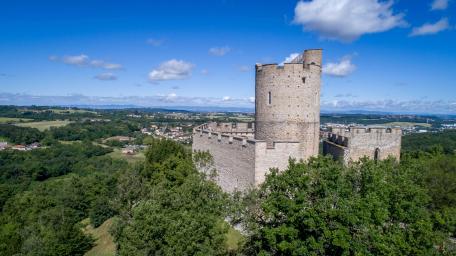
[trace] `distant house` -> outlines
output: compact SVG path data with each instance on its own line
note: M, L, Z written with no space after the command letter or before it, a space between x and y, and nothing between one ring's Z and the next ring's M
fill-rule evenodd
M41 143L35 142L29 145L27 145L27 148L31 150L31 149L35 149L40 147L41 145L39 144Z
M13 150L24 151L28 150L26 149L28 148L24 145L23 145L17 144L19 145L15 145L11 147Z
M0 150L3 150L8 147L8 143L6 142L0 142Z
M124 147L126 148L122 148L122 154L131 155L135 154L136 153L136 149L133 147Z
M124 136L115 136L105 139L105 143L107 141L117 140L116 141L124 142L128 142L134 139L132 137Z

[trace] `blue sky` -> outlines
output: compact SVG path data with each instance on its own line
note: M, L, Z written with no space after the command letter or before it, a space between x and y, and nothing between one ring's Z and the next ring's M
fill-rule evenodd
M400 0L393 1L365 0L259 1L224 0L197 1L6 1L0 8L0 104L134 104L146 106L232 106L253 107L255 63L283 62L286 57L309 48L324 48L324 70L322 90L322 110L346 110L355 109L405 112L456 113L455 73L456 69L456 0L436 0L422 1Z

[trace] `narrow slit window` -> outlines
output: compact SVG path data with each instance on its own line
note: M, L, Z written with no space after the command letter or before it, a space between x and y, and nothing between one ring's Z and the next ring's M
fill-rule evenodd
M272 103L272 99L271 92L268 92L268 104L270 105Z
M306 81L306 77L302 77L302 82L305 83Z

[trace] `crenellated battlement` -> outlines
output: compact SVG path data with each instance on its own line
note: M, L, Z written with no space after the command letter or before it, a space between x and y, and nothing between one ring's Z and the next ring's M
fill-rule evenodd
M390 156L392 156L399 160L400 154L401 140L402 132L400 128L370 127L351 126L347 128L343 127L332 127L323 144L323 150L324 154L331 154L334 158L343 160L344 163L348 163L351 161L356 161L365 156L374 159L384 159Z

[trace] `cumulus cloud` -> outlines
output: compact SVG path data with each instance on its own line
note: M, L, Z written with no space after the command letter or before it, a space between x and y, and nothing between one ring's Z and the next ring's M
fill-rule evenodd
M355 71L356 67L351 61L351 57L347 56L347 57L342 58L340 62L330 63L325 64L323 67L323 73L330 76L340 77L344 77L350 74Z
M64 56L62 59L63 62L67 64L74 65L82 66L88 64L89 58L87 55L83 54L79 55L69 56Z
M119 64L106 62L102 60L92 60L91 62L90 60L90 65L94 67L99 67L110 70L116 70L124 68Z
M233 99L229 96L225 96L221 99L224 101L229 101Z
M164 42L166 40L162 39L150 38L146 40L146 43L155 47L161 46Z
M59 59L59 57L54 55L52 55L47 58L51 61L58 61Z
M106 81L110 81L117 80L117 76L115 74L107 72L108 73L102 73L95 76L94 78L99 80Z
M344 94L337 94L333 97L338 98L356 98L357 96L350 93L346 93Z
M281 62L280 65L284 65L284 63L289 63L301 54L297 53L291 53L289 56L284 59L285 60Z
M48 59L51 61L57 62L60 61L64 63L69 65L73 65L81 67L83 66L86 67L90 67L101 68L109 70L116 70L123 69L123 65L114 63L107 62L103 60L96 60L98 59L92 60L88 55L82 54L78 55L68 55L61 57L54 55L49 56Z
M376 100L354 101L344 100L322 101L321 108L326 111L330 110L333 111L356 110L379 111L401 113L435 113L456 114L456 104L454 101L432 100L426 100L422 99L418 100L406 100L408 101L393 100L387 99L389 100Z
M383 32L398 27L406 25L403 13L395 14L392 9L393 1L367 0L314 0L310 1L302 1L298 2L295 8L295 12L294 23L302 25L304 30L317 32L320 36L324 38L349 42L353 41L365 34Z
M188 78L191 76L191 72L194 66L192 63L186 62L182 60L171 59L167 61L160 64L156 69L152 70L149 74L149 80L154 82L158 81L173 80L180 80Z
M255 103L255 97L249 97L248 100L250 103Z
M448 29L449 27L449 23L447 18L442 18L442 19L435 23L426 23L422 26L413 28L413 29L409 36L417 36L430 35L435 34Z
M250 67L245 65L243 65L239 67L239 71L242 72L249 72L250 71Z
M443 10L447 9L449 0L434 0L431 5L431 10Z
M222 46L224 47L213 47L209 49L209 54L215 56L223 56L230 52L231 50L231 48L227 46Z

